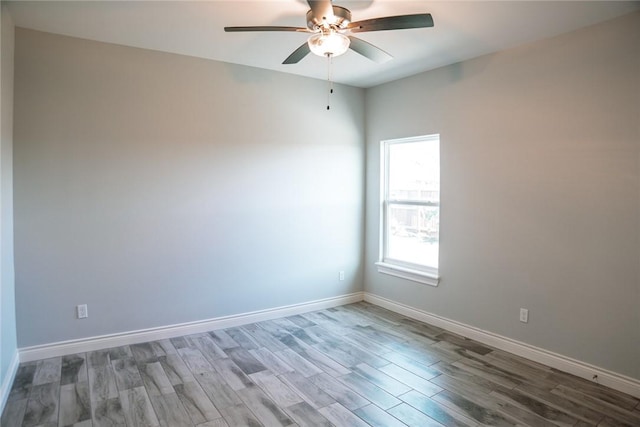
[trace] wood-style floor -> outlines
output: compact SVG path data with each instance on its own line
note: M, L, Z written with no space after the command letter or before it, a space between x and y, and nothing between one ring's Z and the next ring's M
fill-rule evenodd
M364 302L325 310L211 332L21 364L2 417L2 427L25 426L168 426L344 426L513 426L640 426L640 403L638 399L481 344Z

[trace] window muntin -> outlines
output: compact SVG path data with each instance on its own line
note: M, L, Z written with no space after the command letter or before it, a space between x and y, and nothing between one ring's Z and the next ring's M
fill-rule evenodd
M439 258L439 225L440 179L439 134L419 137L382 141L382 231L380 263L387 269L395 265L407 271L413 271L437 278Z

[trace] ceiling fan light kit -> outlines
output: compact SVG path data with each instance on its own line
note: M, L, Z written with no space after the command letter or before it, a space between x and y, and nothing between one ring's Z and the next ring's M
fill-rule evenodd
M349 48L350 42L349 38L342 34L332 31L320 33L310 36L307 42L311 52L319 56L331 56L336 57L345 53Z

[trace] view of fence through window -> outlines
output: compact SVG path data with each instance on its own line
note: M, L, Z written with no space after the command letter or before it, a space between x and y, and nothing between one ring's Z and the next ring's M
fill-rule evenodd
M439 156L439 138L436 136L413 142L390 143L388 147L387 172L387 239L386 258L404 262L438 268L439 236L440 167Z

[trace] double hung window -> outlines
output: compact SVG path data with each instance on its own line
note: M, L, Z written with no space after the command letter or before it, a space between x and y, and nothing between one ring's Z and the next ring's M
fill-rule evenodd
M380 272L436 286L438 282L440 199L440 172L439 135L432 135L383 141L381 145L381 201L381 235L380 258L377 264Z

